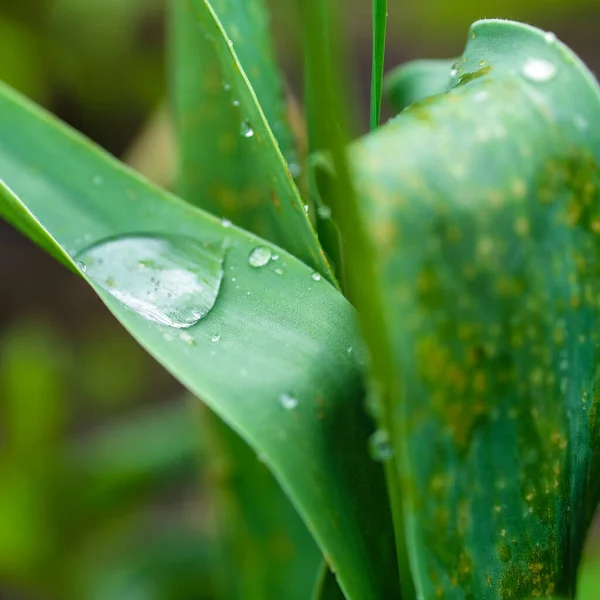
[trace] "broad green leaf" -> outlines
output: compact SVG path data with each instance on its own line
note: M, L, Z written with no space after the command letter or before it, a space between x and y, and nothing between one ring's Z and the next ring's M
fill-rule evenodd
M333 281L333 277L290 171L298 169L297 158L291 158L293 143L285 121L277 71L273 61L262 2L243 2L232 0L217 0L214 10L206 0L173 0L173 47L175 116L182 159L181 181L184 198L253 231L283 247ZM287 154L289 165L281 151Z
M362 409L361 349L352 308L333 286L288 253L250 234L226 224L156 188L9 89L0 86L0 177L5 181L0 194L0 215L78 272L91 285L112 312L144 348L237 432L266 461L328 558L349 600L389 598L389 581L380 577L394 551L381 533L391 527L381 466L370 459L365 449L371 426Z
M600 90L594 78L572 52L551 35L522 24L495 20L475 23L450 91L407 108L394 121L353 146L352 159L364 215L377 250L387 329L391 333L396 391L389 433L396 456L412 571L419 597L453 599L504 599L572 594L585 534L599 499L599 340L600 317L598 268L600 220Z
M321 554L300 518L260 458L234 432L215 416L205 410L200 413L201 431L210 451L206 453L206 487L211 497L211 520L214 531L214 543L219 550L220 558L215 569L220 591L219 597L229 600L262 600L268 598L285 598L291 600L305 600L310 597L314 576L322 559Z
M382 85L383 79L387 16L387 0L372 0L373 41L372 60L371 89L370 120L370 127L372 131L379 126L381 113Z
M321 566L317 581L313 593L312 600L345 600L345 596L341 590L334 574L325 561Z
M447 90L451 79L451 72L456 60L416 60L397 67L387 74L384 81L383 94L387 101L396 112L400 112L410 105L425 98L439 94Z

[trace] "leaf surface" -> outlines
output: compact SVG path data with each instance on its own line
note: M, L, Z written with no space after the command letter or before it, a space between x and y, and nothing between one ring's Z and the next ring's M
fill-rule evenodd
M0 189L0 215L84 277L115 315L141 345L235 430L256 452L260 452L330 561L349 599L366 600L389 597L378 577L382 562L392 551L376 533L391 527L381 466L370 459L365 449L372 427L363 410L361 347L353 309L334 287L285 251L209 215L151 185L68 128L5 87L0 87L0 176L5 182Z
M394 372L390 436L402 485L400 496L412 570L419 597L485 600L572 594L585 535L599 498L599 373L600 289L598 275L600 243L600 92L597 82L572 52L551 35L522 24L494 20L475 23L449 92L412 105L390 123L352 147L352 160L363 213L377 251L385 320L390 333Z
M445 92L450 84L452 69L456 61L452 59L446 60L415 60L395 68L387 74L384 81L383 94L387 101L396 112L400 112L410 105L425 98Z
M173 40L172 57L173 71L172 94L181 153L181 183L184 198L264 237L283 247L333 281L333 275L313 229L303 201L289 169L296 173L299 165L283 104L282 87L272 53L263 2L252 1L218 0L212 4L204 0L173 0L172 5Z

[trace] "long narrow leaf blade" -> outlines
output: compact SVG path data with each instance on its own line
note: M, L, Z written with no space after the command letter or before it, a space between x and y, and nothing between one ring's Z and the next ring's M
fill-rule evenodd
M386 30L387 22L387 0L373 0L372 16L373 24L373 39L372 62L371 85L370 124L371 130L377 129L380 122L385 51Z
M210 450L206 457L206 481L211 503L211 519L213 526L215 543L219 556L215 571L219 583L220 597L226 600L263 600L269 598L285 598L291 600L306 600L310 595L314 576L322 560L321 553L292 505L261 460L238 435L206 409L199 414L202 433Z
M382 557L394 551L376 533L391 527L381 466L368 458L366 446L371 427L363 412L360 351L354 312L338 291L291 255L246 232L230 226L152 186L68 128L5 87L0 87L0 176L6 183L0 190L0 215L48 249L86 279L113 313L141 345L232 427L264 460L291 499L352 600L388 599L379 579ZM190 288L195 301L185 300Z
M175 83L178 123L184 159L184 194L197 204L219 210L220 215L231 217L232 222L248 226L292 253L331 281L335 279L314 230L287 163L281 151L251 82L252 71L258 67L248 54L246 43L240 33L240 56L246 59L246 65L242 64L230 32L226 31L210 3L205 0L174 0L174 20L176 33L177 79ZM204 202L197 197L202 194L206 195ZM195 65L200 59L208 64ZM215 51L219 64L214 60ZM210 137L202 142L202 136Z

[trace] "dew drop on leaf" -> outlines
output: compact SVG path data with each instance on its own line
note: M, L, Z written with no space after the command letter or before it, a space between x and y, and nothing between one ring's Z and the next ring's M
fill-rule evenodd
M314 281L320 281L322 277L321 276L319 273L315 272L313 272L311 276Z
M323 220L327 220L331 218L331 213L332 215L331 209L330 207L326 205L322 205L317 209L317 213L319 217Z
M87 271L87 267L85 263L81 261L76 261L76 266L84 273L88 272Z
M271 251L268 247L264 246L259 246L251 251L248 261L251 267L258 268L265 266L270 260L272 255Z
M193 337L190 333L186 332L183 332L179 334L179 336L180 340L188 345L192 346L196 343Z
M283 408L287 410L291 410L295 409L298 405L298 400L292 395L288 393L284 393L279 396L279 401Z
M213 334L211 337L211 342L215 343L220 341L221 337L220 334Z
M527 79L533 82L546 82L551 80L556 75L557 69L553 63L545 59L530 57L525 62L522 69L523 76Z
M393 454L393 449L387 431L378 428L369 438L369 453L374 460L382 462L386 461L392 458Z
M222 246L203 244L191 238L176 236L135 235L112 238L94 245L79 254L78 260L87 265L87 274L94 282L143 318L161 325L182 328L190 327L206 316L215 304L223 276L223 264L225 252Z
M302 169L300 165L295 162L291 162L288 164L288 168L290 173L293 178L299 178L302 173Z
M278 267L274 269L275 274L280 275L284 275L285 272L283 268Z
M245 120L243 120L241 126L241 135L246 138L250 138L254 136L254 131L249 121Z

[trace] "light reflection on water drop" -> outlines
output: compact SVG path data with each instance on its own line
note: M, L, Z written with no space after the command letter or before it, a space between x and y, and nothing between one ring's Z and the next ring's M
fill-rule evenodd
M259 268L264 266L271 260L272 254L271 250L265 246L259 246L254 248L250 254L248 261L250 265L255 268Z
M191 238L176 236L135 235L109 239L84 250L77 258L85 267L87 274L95 283L145 319L163 325L178 328L190 327L206 316L215 304L221 285L225 252L222 246L203 244Z

